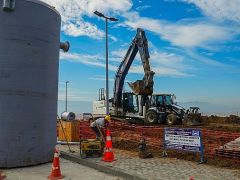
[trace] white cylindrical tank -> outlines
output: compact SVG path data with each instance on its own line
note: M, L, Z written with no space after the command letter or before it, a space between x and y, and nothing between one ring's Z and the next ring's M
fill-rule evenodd
M33 165L50 161L53 157L53 153L57 138L56 137L57 96L58 88L58 74L61 18L58 12L52 7L38 0L1 0L0 3L0 167L6 168Z
M64 120L75 120L76 115L74 114L76 113L70 112L63 112L61 115L61 119Z

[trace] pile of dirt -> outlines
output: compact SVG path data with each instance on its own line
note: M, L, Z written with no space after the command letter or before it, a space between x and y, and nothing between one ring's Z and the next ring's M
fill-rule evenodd
M138 143L136 142L131 141L127 140L124 140L120 138L113 138L113 144L114 148L116 148L124 150L132 151L137 152L138 150Z
M211 130L218 130L227 131L236 132L240 132L240 117L238 116L232 115L225 117L221 117L213 115L209 116L202 116L202 122L203 124L199 127L204 128Z
M240 126L240 117L238 116L232 115L224 117L217 116L213 115L209 116L202 116L202 120L204 124L218 123L221 124L239 124Z
M156 124L151 127L157 127L161 128L168 127L173 127L192 128L197 128L209 130L224 131L236 132L240 132L240 117L235 115L231 115L229 116L223 117L213 115L209 116L202 116L202 124L199 126L193 126L181 125L177 125L169 126L165 124ZM142 126L143 124L141 123L136 124ZM116 121L121 121L118 119L116 119ZM128 123L131 124L133 123ZM144 126L146 126L145 124ZM126 124L126 121L125 122Z

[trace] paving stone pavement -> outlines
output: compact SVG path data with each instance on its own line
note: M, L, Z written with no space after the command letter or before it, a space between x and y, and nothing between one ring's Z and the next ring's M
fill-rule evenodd
M87 161L109 167L115 170L121 171L132 175L140 177L144 179L153 180L188 180L192 176L196 180L240 180L240 170L235 170L215 167L203 164L197 164L196 162L192 162L188 161L171 158L158 158L142 159L138 158L137 153L121 150L114 149L114 153L117 159L117 160L111 163L108 163L101 161L101 158L90 158L84 159ZM78 147L71 147L76 151L73 155L79 155ZM60 150L68 152L66 146L60 146Z

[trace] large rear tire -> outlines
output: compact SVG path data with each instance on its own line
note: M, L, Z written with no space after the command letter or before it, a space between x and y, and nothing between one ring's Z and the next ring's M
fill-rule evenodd
M145 120L144 120L146 124L148 124L152 125L157 123L158 121L158 116L157 112L156 112L152 110L150 111L149 111L146 113Z
M166 119L167 124L170 125L174 125L178 124L177 116L174 114L172 113L168 115Z

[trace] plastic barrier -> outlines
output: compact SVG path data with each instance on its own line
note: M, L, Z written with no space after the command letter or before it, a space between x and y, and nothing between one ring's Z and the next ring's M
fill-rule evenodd
M207 158L214 159L218 158L235 162L240 163L240 146L239 140L235 143L233 142L240 139L240 133L224 131L220 131L208 130L205 128L200 128L202 132L202 137L204 148L204 156ZM139 143L140 139L143 137L146 139L148 146L159 150L163 150L163 146L164 126L163 125L159 126L148 126L132 125L122 122L116 121L113 123L111 123L111 128L113 136L120 137L124 140L131 141L135 143Z
M222 159L222 160L234 163L240 163L240 146L236 145L240 142L233 143L240 137L240 133L224 131L219 131L209 130L205 128L200 128L202 132L202 137L204 148L204 156L208 159ZM155 149L159 150L163 150L164 127L167 127L162 125L160 126L149 126L133 125L126 123L118 121L113 120L110 125L110 129L112 133L112 136L125 141L129 141L135 143L139 143L139 142L143 136L146 139L147 145ZM81 136L85 138L90 138L90 137L94 138L95 136L93 132L89 127L89 122L82 121L80 126L81 132Z

